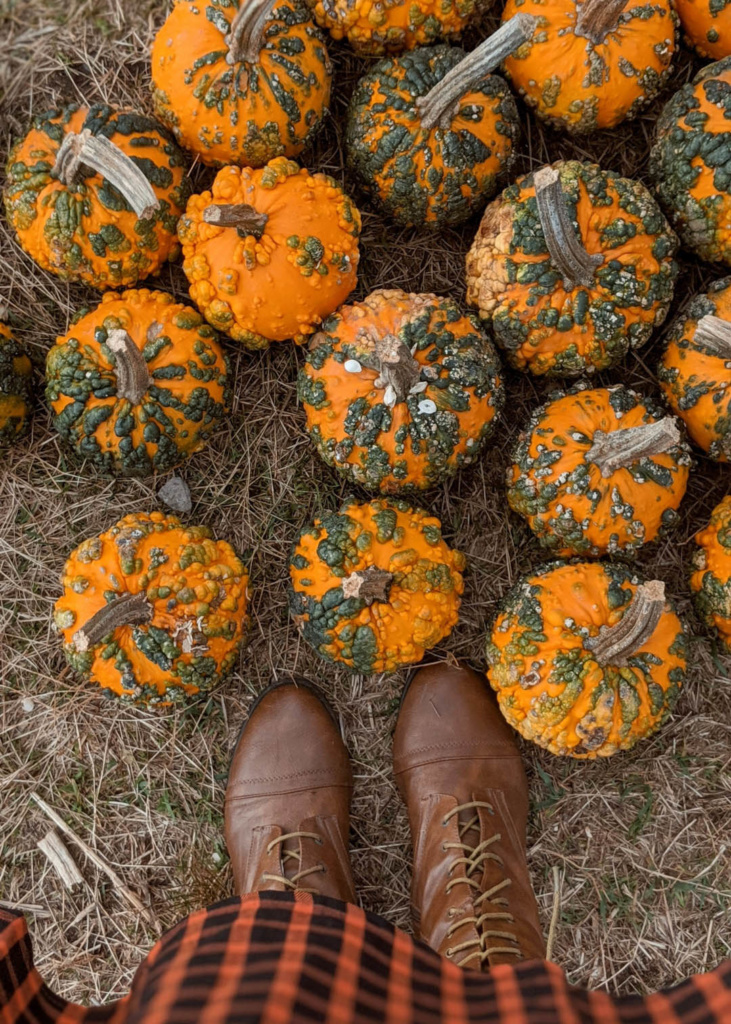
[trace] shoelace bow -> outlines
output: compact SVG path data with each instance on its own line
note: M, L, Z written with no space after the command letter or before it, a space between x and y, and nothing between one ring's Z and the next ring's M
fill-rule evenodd
M311 839L320 845L324 844L320 834L312 832L296 831L283 834L270 841L265 851L269 856L277 845L281 847L280 856L283 871L290 861L294 860L296 865L301 865L302 857L300 849L288 849L282 845L290 840ZM327 870L324 865L320 863L289 875L264 872L261 879L265 882L274 882L279 883L290 889L315 894L317 890L303 887L298 883L306 877L314 873L323 873Z
M451 878L445 887L448 894L456 885L466 885L480 893L471 901L476 914L466 914L449 927L445 936L449 938L465 925L473 924L478 937L463 942L446 950L446 957L451 958L464 951L469 955L455 963L462 968L476 958L483 965L491 955L500 953L522 956L515 933L483 927L490 921L505 921L514 925L515 918L508 910L480 912L480 907L488 901L507 908L509 900L496 894L513 884L508 876L483 893L479 878L486 861L493 860L504 868L504 860L489 847L501 840L501 834L497 833L474 846L464 841L468 833L473 830L480 834L479 808L484 808L494 813L492 805L483 801L472 801L456 807L447 814L443 820L445 828L451 818L467 812L474 812L471 818L459 824L459 842L443 843L443 850L459 850L462 854L450 863L450 876L459 865L464 865L464 876ZM504 939L513 942L515 946L501 945L488 945L489 939ZM452 918L458 911L453 907L448 913Z

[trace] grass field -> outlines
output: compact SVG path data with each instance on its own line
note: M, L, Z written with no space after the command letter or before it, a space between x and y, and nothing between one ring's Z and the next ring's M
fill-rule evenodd
M353 757L356 782L352 840L355 877L363 906L409 928L410 853L405 813L393 784L389 744L404 676L366 678L328 669L303 645L289 619L287 608L288 553L298 528L318 511L337 506L348 489L320 463L305 434L293 384L302 355L287 343L255 356L228 345L235 369L235 403L227 426L184 472L195 500L192 516L235 544L252 568L254 630L234 675L210 698L186 709L153 714L104 700L67 670L50 620L60 572L69 549L130 511L154 509L159 481L101 480L71 460L50 428L39 375L49 345L93 294L46 276L17 248L3 220L0 224L0 298L39 369L37 406L31 436L0 458L0 902L27 909L39 969L60 993L81 1001L103 1001L123 995L158 931L140 919L105 876L68 842L86 882L70 895L35 844L49 826L29 795L40 794L143 900L166 928L190 910L233 893L222 837L222 805L229 753L251 700L274 675L295 671L318 678L333 703ZM730 954L731 660L718 653L693 616L686 579L694 534L727 491L731 470L699 458L675 533L640 556L641 571L664 580L692 630L690 680L671 721L651 740L602 764L564 761L524 744L532 797L528 856L545 926L561 898L553 955L574 982L621 992L645 992L709 968ZM168 5L156 0L0 0L0 155L36 112L61 101L105 101L150 109L148 49ZM485 637L502 593L543 557L524 524L507 511L503 482L506 457L516 432L552 385L509 373L507 412L480 464L422 502L442 518L446 538L467 553L470 568L460 625L433 658L466 658L481 665ZM435 238L385 225L359 196L364 225L358 298L380 285L464 297L463 260L478 222ZM575 144L546 132L523 110L520 170L569 154L643 178L659 103L632 125ZM344 181L343 116L353 84L366 65L341 45L330 46L335 68L333 115L305 162ZM652 392L662 333L602 380ZM673 313L721 271L684 258ZM158 285L184 300L188 297L181 269L166 268ZM683 52L666 96L694 73L694 62ZM490 12L469 45L498 23ZM207 185L211 172L194 167L194 182Z

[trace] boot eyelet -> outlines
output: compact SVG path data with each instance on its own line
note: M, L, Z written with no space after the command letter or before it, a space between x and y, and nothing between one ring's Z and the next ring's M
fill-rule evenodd
M322 838L316 838L315 840L316 844L322 846L324 841L323 840Z
M442 843L441 848L444 853L448 852L447 849L446 843Z
M453 956L453 950L450 946L445 952L445 957L450 958Z

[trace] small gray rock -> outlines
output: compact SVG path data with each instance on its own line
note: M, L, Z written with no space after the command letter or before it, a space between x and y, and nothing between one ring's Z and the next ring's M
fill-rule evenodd
M159 489L158 498L174 511L181 513L187 513L191 511L192 507L192 500L189 488L186 483L181 477L173 476Z

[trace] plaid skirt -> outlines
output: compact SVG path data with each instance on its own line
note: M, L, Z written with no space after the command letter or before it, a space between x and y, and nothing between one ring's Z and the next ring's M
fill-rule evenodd
M120 1002L90 1009L66 1002L49 990L33 966L32 951L23 916L0 910L0 1024L289 1024L306 1021L329 1024L591 1024L731 1024L731 960L710 974L694 976L671 990L646 997L613 998L605 993L583 991L568 984L562 970L550 962L534 961L498 966L483 974L460 969L377 916L331 899L295 894L267 892L231 899L188 917L166 933L137 971L130 994Z

